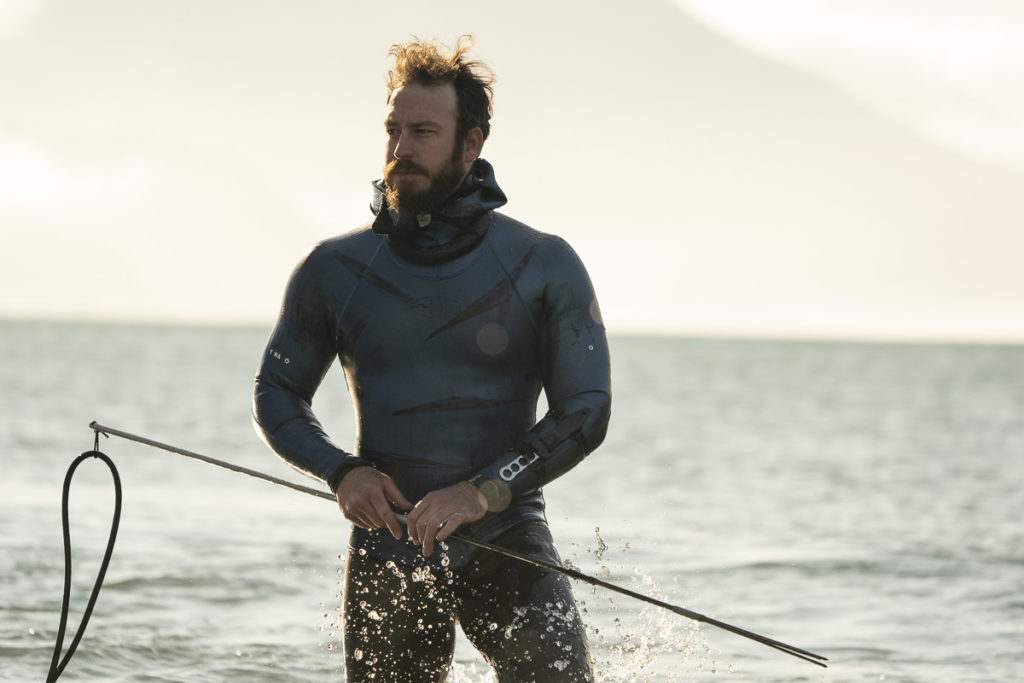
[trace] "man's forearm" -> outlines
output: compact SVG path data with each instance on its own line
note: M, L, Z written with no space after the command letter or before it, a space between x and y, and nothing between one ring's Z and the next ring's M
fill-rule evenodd
M607 428L609 396L604 392L591 392L586 401L577 399L575 409L570 412L560 409L553 409L537 424L520 447L504 454L468 479L487 498L488 512L504 510L514 499L538 489L575 467L602 442Z

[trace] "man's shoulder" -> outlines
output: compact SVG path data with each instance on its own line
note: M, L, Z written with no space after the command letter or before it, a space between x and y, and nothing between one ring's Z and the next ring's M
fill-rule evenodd
M341 234L321 240L314 245L304 258L304 262L311 263L316 263L334 260L340 257L358 258L364 254L370 254L379 247L383 237L372 231L370 224L362 226Z
M296 282L318 282L339 272L339 265L343 266L340 271L359 269L370 260L381 242L381 236L373 233L369 224L336 236L325 239L315 244L299 261L293 273Z
M368 247L373 248L380 244L382 237L372 231L372 224L367 223L349 231L323 240L315 246L313 250L340 251L350 251Z
M567 241L558 235L539 230L499 212L494 212L495 247L501 251L504 247L509 253L517 251L516 247L527 250L540 256L558 259L570 256L575 259L575 253Z
M568 246L567 242L560 236L537 229L499 212L493 212L495 233L498 239L510 242L517 242L529 245L537 245L557 249Z

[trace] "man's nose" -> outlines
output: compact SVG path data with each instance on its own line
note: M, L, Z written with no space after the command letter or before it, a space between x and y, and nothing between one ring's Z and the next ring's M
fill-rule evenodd
M410 135L404 134L399 134L394 146L393 155L395 159L406 159L411 158L415 151Z

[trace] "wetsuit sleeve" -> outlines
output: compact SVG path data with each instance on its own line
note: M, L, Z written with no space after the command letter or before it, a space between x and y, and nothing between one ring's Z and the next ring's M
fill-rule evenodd
M331 442L312 410L313 396L337 355L334 339L332 316L325 296L323 258L315 249L294 271L288 283L279 319L267 344L256 375L253 402L253 420L257 431L273 451L297 469L323 481L334 491L343 476L354 467L367 464L359 458L348 453Z
M536 490L573 468L601 444L607 431L611 402L609 349L594 290L588 274L575 252L563 240L555 239L555 254L545 262L541 332L544 364L544 387L550 410L530 431L517 448L501 456L470 479L487 496L489 510L502 510L515 498Z

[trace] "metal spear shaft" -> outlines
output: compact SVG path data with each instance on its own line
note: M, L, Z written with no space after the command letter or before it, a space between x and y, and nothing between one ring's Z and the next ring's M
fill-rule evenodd
M529 556L454 532L449 538L554 572L660 607L693 620L711 625L752 640L816 665L827 668L825 657L712 618L685 608L668 603L583 573L574 569ZM191 451L99 424L95 420L88 426L98 434L112 435L191 458L328 500L335 501L335 496L329 492L300 485L254 470L242 467ZM404 523L405 515L398 514L399 519Z

